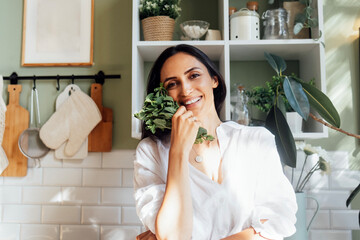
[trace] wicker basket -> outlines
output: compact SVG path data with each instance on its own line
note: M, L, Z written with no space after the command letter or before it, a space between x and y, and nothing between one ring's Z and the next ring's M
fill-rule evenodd
M155 16L153 17L149 17L142 20L141 19L143 29L144 37L145 41L171 41L173 37L174 28L175 20L167 16Z
M282 7L288 11L288 16L289 22L288 20L289 37L293 39L305 39L310 38L309 33L310 33L310 29L308 28L304 28L296 35L295 36L293 31L294 27L294 23L296 15L303 12L305 7L305 5L299 2L284 2Z

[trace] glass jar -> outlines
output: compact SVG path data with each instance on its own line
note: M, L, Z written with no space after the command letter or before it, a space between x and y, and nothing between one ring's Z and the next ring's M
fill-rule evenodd
M246 96L244 87L240 85L237 89L238 89L237 92L236 103L234 109L233 119L232 120L240 124L245 125L249 125L250 123L250 116L248 106L248 96Z
M288 30L287 21L288 14L286 10L282 8L278 8L280 9L267 10L267 11L263 13L262 17L264 26L264 39L287 39L289 38L289 34Z

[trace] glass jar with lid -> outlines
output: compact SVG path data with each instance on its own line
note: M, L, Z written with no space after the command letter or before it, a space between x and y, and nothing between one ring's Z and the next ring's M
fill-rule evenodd
M264 28L264 39L287 39L289 38L289 34L288 30L287 21L288 14L286 10L282 8L278 8L280 9L274 9L265 11L262 16Z

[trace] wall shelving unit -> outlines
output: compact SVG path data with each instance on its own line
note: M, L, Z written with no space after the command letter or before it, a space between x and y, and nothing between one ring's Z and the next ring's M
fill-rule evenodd
M219 69L225 79L228 88L227 97L221 115L223 120L230 120L230 87L231 83L230 74L231 70L230 66L230 62L235 61L265 61L264 52L266 51L280 56L287 60L295 60L299 62L299 74L302 79L308 79L315 78L317 87L325 93L325 55L324 48L321 43L323 36L317 41L310 39L267 40L256 40L252 41L242 40L229 40L229 15L228 17L229 0L218 0L218 17L219 21L218 25L224 40L218 41L145 41L141 38L140 29L140 23L138 10L139 0L133 0L132 39L132 113L138 112L142 107L145 95L146 82L147 76L145 72L145 63L155 61L159 54L168 47L179 44L189 44L197 47L203 51L214 61L218 62ZM328 132L326 127L316 122L311 123L301 134L294 134L295 139L323 138L328 136ZM315 40L323 29L323 21L322 0L314 0L313 3L319 22L319 27L311 30ZM141 136L141 122L132 116L132 137L139 139Z

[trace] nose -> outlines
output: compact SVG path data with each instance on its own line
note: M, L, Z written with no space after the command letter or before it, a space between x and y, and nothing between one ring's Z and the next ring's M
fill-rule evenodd
M182 88L182 92L183 96L187 96L191 94L193 90L193 88L190 82L186 81L184 83L183 81Z

